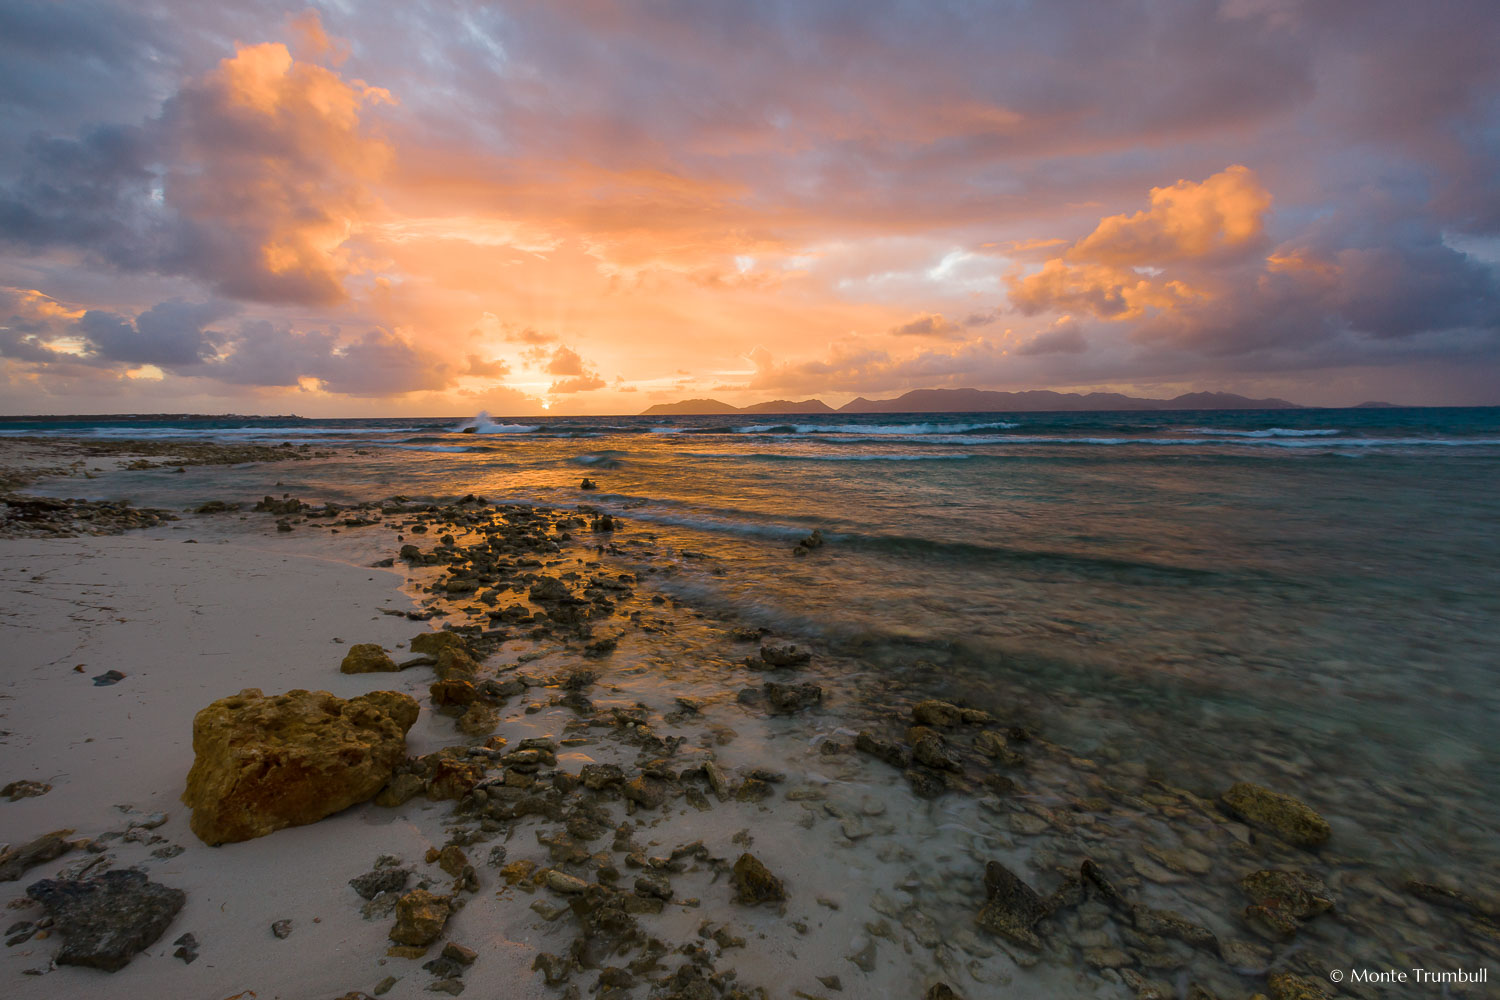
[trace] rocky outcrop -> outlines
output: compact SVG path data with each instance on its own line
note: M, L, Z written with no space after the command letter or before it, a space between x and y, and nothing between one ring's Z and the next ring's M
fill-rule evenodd
M249 688L232 697L220 699L199 712L194 720L193 743L195 756L182 801L193 809L190 827L204 842L213 845L256 838L288 826L310 823L374 796L387 783L395 766L406 758L405 735L418 716L417 702L403 694L381 690L345 701L327 692L298 690L271 697Z
M42 904L65 942L54 958L56 963L86 966L112 972L124 967L136 953L157 942L187 899L183 891L149 881L144 873L130 868L105 872L100 878L85 881L46 879L29 886L26 894Z
M1332 830L1328 822L1310 807L1293 797L1278 793L1249 782L1240 782L1233 785L1222 797L1222 801L1231 813L1249 823L1274 832L1293 845L1310 848L1320 846L1330 838Z
M351 647L341 662L340 671L347 674L375 672L394 672L400 669L383 648L377 643L360 643Z

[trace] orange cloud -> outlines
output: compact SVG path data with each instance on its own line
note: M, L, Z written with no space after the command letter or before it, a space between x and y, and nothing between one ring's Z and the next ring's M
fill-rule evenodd
M221 291L241 298L311 304L336 302L345 297L343 280L361 266L344 249L345 240L376 203L368 188L392 156L389 146L366 130L360 115L367 106L395 102L388 92L358 80L347 81L321 65L295 60L284 43L241 46L207 75L185 87L163 118L175 148L162 190L165 203L193 225L180 266L209 278Z
M1086 311L1101 318L1116 320L1137 319L1152 310L1169 310L1187 302L1213 297L1208 271L1215 263L1233 263L1265 241L1264 218L1271 205L1271 196L1247 167L1235 165L1200 182L1181 180L1170 186L1150 189L1148 210L1103 217L1092 232L1030 275L1008 279L1011 302L1024 313L1033 314L1050 309ZM1184 277L1167 277L1168 266L1187 272Z

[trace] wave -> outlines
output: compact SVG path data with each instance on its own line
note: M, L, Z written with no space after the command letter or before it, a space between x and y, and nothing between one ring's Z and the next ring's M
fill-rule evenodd
M630 453L621 451L603 451L595 453L591 453L575 456L568 460L573 464L604 469L614 469L619 468L624 464L621 457Z
M920 461L924 460L957 461L972 459L979 456L964 454L887 454L872 453L856 454L776 453L695 452L678 452L685 457L757 461L798 461L819 462L842 461Z
M1251 430L1219 429L1211 428L1190 428L1189 433L1251 438L1291 438L1336 436L1344 432L1338 429L1294 429L1274 427L1265 429Z
M917 424L759 424L732 428L735 433L780 434L852 434L890 436L909 436L935 434L955 435L986 431L1011 429L1021 425L1013 422L989 422L973 424L921 423Z
M452 429L455 433L497 434L512 433L531 433L541 429L541 425L531 425L500 423L495 423L487 412L482 411L473 418Z

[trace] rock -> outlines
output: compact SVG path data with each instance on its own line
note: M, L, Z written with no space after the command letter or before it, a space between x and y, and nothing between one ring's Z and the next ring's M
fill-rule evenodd
M588 883L582 879L554 869L548 869L543 876L543 880L547 887L558 893L567 894L576 894L585 892L588 888Z
M397 919L389 934L389 939L399 945L418 946L429 945L440 936L451 911L451 903L448 897L438 896L424 889L415 889L399 898L396 908Z
M923 996L923 1000L959 1000L958 994L949 986L945 983L939 983L935 984L926 991Z
M730 793L730 785L729 780L723 771L716 762L710 760L703 764L703 773L716 797L721 801L727 800Z
M193 809L189 827L209 845L252 839L288 826L310 823L374 796L388 782L395 766L405 758L405 734L418 717L418 704L408 696L384 690L345 700L323 691L296 690L270 698L254 688L215 702L195 715L193 731L194 760L182 801Z
M537 954L533 962L532 971L542 971L545 983L550 986L560 985L566 981L572 970L572 961L551 953L543 952Z
M452 648L442 650L436 654L435 674L441 679L474 678L480 670L480 664L466 650Z
M583 490L598 490L598 484L588 477L584 477L581 482L579 488Z
M446 631L430 631L419 634L410 640L409 646L411 653L437 656L447 649L468 654L469 648L463 638L455 633Z
M29 780L12 781L0 789L0 795L11 801L16 801L23 798L41 796L51 790L51 784Z
M1290 936L1296 933L1303 921L1331 909L1333 904L1328 887L1317 877L1304 871L1276 869L1268 869L1251 873L1240 880L1240 886L1254 901L1245 911L1246 918L1261 924L1278 934Z
M942 795L947 789L947 785L941 776L928 770L920 769L908 769L902 773L914 794L921 798L933 799Z
M946 728L956 727L962 720L963 710L949 703L933 699L918 702L912 709L912 718L918 725Z
M977 751L1007 766L1017 766L1025 761L1020 754L1010 749L1006 737L997 731L985 730L975 737L973 745Z
M377 795L374 800L376 804L385 807L398 807L423 792L425 785L423 779L418 775L408 772L400 772L392 775L388 783Z
M375 672L395 672L400 668L378 643L360 643L351 647L340 664L340 672L348 674Z
M1327 821L1308 806L1296 799L1248 782L1240 782L1233 785L1222 797L1223 804L1238 818L1276 833L1293 845L1304 847L1318 847L1330 838L1332 831Z
M670 883L664 875L656 874L646 874L637 877L633 884L634 891L637 895L645 897L654 897L669 902L672 898L672 892Z
M1287 973L1272 973L1267 980L1272 1000L1331 1000L1331 995L1315 980L1305 977Z
M421 758L426 777L424 787L428 798L433 801L454 800L461 799L486 775L483 763L468 761L432 754Z
M172 943L177 946L173 953L174 957L182 959L185 964L191 964L198 956L198 943L195 936L191 932L183 934Z
M399 979L393 976L387 976L376 985L372 991L375 996L382 996L395 986Z
M770 712L782 714L791 714L808 707L822 704L823 690L820 686L810 683L785 685L768 681L762 687Z
M528 590L528 596L531 600L541 603L554 603L564 601L572 595L566 584L554 577L541 576Z
M53 929L63 937L64 945L53 958L57 964L83 965L112 972L124 967L135 954L153 944L163 933L186 901L185 892L149 881L143 872L121 868L87 881L45 879L28 887L27 895L41 903L55 923Z
M762 862L749 853L743 853L733 866L732 883L736 890L735 901L747 905L757 905L761 903L784 901L787 897L783 883L770 872Z
M464 966L472 965L477 960L477 951L453 942L447 942L441 953L443 957L456 962Z
M875 757L893 766L904 769L910 766L911 754L909 750L895 742L879 738L869 731L860 731L857 735L855 743L856 749Z
M93 682L95 686L110 686L124 679L127 675L117 670L112 669L92 678Z
M348 883L360 897L369 900L385 892L398 892L404 889L411 874L411 869L393 868L376 869L351 879Z
M1041 942L1032 928L1048 911L1046 904L1034 890L999 862L991 861L986 866L984 878L987 902L978 915L977 921L980 926L989 931L1032 950L1040 950Z
M270 925L271 932L277 939L286 939L292 933L293 927L293 921L289 919L282 919L274 922Z
M639 775L622 786L622 792L626 798L648 809L657 808L666 800L670 787L666 782L648 775Z
M791 667L806 664L811 660L811 653L804 651L799 651L795 645L774 646L764 645L760 649L760 657L765 664L774 667Z
M436 707L453 706L467 706L472 704L480 697L475 687L469 680L454 678L434 682L429 689L431 703Z
M471 867L468 859L460 847L453 844L449 844L437 852L436 860L441 870L455 878L463 874L465 869Z
M66 853L75 846L68 838L74 831L69 828L44 834L18 847L0 851L0 882L18 880L27 870L36 865L56 858Z
M951 755L942 736L934 731L925 729L912 740L912 756L915 761L925 766L940 770L945 770L962 773L962 764Z

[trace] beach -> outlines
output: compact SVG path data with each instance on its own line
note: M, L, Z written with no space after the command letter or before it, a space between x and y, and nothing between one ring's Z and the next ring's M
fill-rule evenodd
M1317 581L1283 594L1274 555L1246 544L1247 583L1226 581L1227 545L1194 555L1198 539L1139 536L1097 510L1117 552L1067 553L1014 539L1023 522L969 535L954 590L922 552L955 550L885 531L879 547L858 535L911 500L860 485L858 511L828 490L802 493L779 523L730 532L726 503L683 499L715 479L691 480L668 502L647 502L644 483L668 464L714 467L753 508L758 461L932 467L988 449L1041 447L996 419L893 434L884 415L852 447L772 424L732 466L739 440L710 425L686 454L573 437L515 444L522 430L465 436L386 428L363 442L332 431L291 452L230 452L251 443L180 444L12 439L1 463L28 497L131 501L2 540L7 665L0 708L8 781L51 785L45 793L0 802L0 841L14 846L62 828L85 845L30 868L2 894L8 905L38 878L85 878L133 866L187 897L163 935L115 973L50 963L59 935L35 934L0 953L9 995L339 997L352 991L400 997L475 990L475 995L742 996L997 996L1378 996L1369 986L1330 983L1327 970L1409 963L1474 968L1498 961L1491 806L1480 801L1490 753L1462 736L1434 743L1425 727L1467 683L1458 652L1491 649L1480 603L1447 598L1447 637L1424 681L1434 700L1416 705L1410 676L1303 669L1279 653L1328 627L1326 604L1268 631L1262 607L1292 607ZM405 736L404 802L364 801L318 821L211 848L190 826L185 792L197 712L242 690L407 694L421 710ZM419 887L447 900L448 919L419 957L389 953L397 898ZM1157 466L1155 488L1229 492L1222 437L1179 434L1206 449L1190 481ZM1349 734L1363 729L1389 761L1411 763L1397 717L1436 760L1431 771L1365 773ZM1293 703L1320 689L1334 707L1267 717L1257 689L1268 684ZM1099 611L1127 600L1182 625L1169 637ZM447 629L475 667L413 653L412 640ZM408 668L341 673L350 648L371 642ZM475 446L504 449L484 475L438 471ZM408 871L399 891L364 897L349 881L381 871ZM1342 584L1351 611L1381 619L1380 588ZM445 758L466 763L467 788L437 790L433 766ZM866 560L881 557L904 578L904 598L883 593ZM1338 460L1296 467L1305 482L1344 475ZM887 488L932 489L932 474L900 472ZM448 941L475 953L430 968ZM19 904L6 925L37 921L41 908ZM980 586L976 558L1002 581L1005 591ZM1233 607L1262 645L1239 643ZM191 963L172 953L192 933ZM564 456L525 465L522 452ZM649 443L682 437L689 420Z

